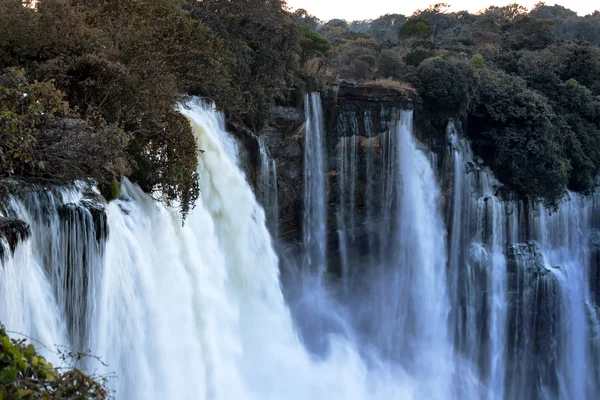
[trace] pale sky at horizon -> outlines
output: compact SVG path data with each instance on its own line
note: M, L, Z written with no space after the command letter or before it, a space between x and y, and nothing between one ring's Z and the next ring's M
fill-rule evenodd
M410 15L417 9L423 9L432 4L442 2L442 0L415 0L408 2L404 2L396 0L287 0L288 6L294 9L303 8L313 15L325 21L335 18L345 19L349 21L355 20L374 19L384 14L395 13ZM467 10L471 12L476 12L492 5L502 6L516 2L530 9L540 1L490 0L446 0L445 2L451 5L451 11ZM597 2L590 0L573 0L569 1L560 0L545 2L550 5L558 4L576 12L581 16L589 14L600 7Z

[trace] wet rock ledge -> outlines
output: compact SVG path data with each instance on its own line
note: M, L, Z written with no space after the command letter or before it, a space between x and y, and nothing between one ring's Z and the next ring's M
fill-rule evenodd
M8 252L14 253L18 244L31 236L31 231L29 225L25 222L18 219L0 217L0 260L8 255Z

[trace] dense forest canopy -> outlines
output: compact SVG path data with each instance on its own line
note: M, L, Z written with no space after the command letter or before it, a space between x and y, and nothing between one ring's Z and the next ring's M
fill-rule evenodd
M337 79L398 87L419 93L415 106L420 131L441 136L448 118L463 118L476 151L507 186L532 199L555 205L568 189L587 192L593 189L600 162L600 12L581 17L561 6L539 3L530 11L518 5L491 7L478 13L448 12L448 4L438 3L408 16L391 14L369 21L319 20L305 10L290 11L282 0L40 0L36 1L4 0L0 4L0 174L5 177L94 179L109 198L121 177L127 175L167 204L178 204L184 216L198 197L196 166L197 147L187 120L173 108L185 95L199 95L213 100L228 116L259 132L273 104L291 102L303 91L322 89Z
M3 176L71 179L94 178L107 196L114 182L127 175L168 204L177 202L184 216L198 196L196 169L197 147L188 122L173 107L185 94L200 95L213 100L232 117L238 118L253 128L261 127L273 101L281 97L302 78L299 61L300 45L304 35L281 1L171 0L39 0L35 1L5 0L0 3L0 171Z
M304 10L297 10L294 15L298 24L309 27L323 36L332 46L327 56L321 59L322 68L328 74L354 81L371 81L384 82L388 78L406 83L404 87L413 86L420 96L416 114L419 127L427 136L442 135L448 118L466 118L466 127L476 151L493 170L501 181L521 194L554 207L568 189L587 192L595 188L600 162L600 11L583 17L561 6L539 3L530 11L516 3L501 8L493 6L474 14L465 11L449 12L449 4L439 3L408 16L389 14L374 20L350 21L339 20L321 21Z

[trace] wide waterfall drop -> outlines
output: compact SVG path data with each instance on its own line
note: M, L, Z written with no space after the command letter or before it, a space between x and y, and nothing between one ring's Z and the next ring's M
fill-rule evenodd
M404 375L391 374L388 367L365 364L354 344L343 337L331 337L328 353L317 361L305 350L297 335L280 288L278 263L265 223L265 217L229 148L221 142L225 133L220 116L213 107L198 101L191 101L180 109L191 121L200 149L198 168L201 178L201 197L183 226L175 211L161 206L134 184L124 179L119 199L97 209L86 199L100 197L81 188L64 188L39 200L13 198L10 209L12 214L29 222L33 231L32 239L19 246L16 253L3 261L0 318L16 331L44 342L49 350L39 349L51 358L54 346L88 349L103 362L84 358L81 362L82 369L111 376L109 385L117 399L221 399L278 400L283 398L363 400L412 397ZM104 223L110 228L104 234Z
M597 396L598 372L593 363L594 345L590 338L590 331L598 326L596 311L591 305L587 265L590 261L590 253L587 245L590 241L592 202L577 194L569 194L568 199L560 207L558 212L552 213L540 206L530 222L535 226L545 267L556 276L560 290L561 305L558 311L561 317L559 334L557 368L559 396L564 399L579 398L585 399Z
M266 215L239 165L237 143L225 129L225 118L209 103L193 98L178 108L190 121L199 148L198 163L200 197L183 225L177 210L163 206L127 179L122 180L119 198L107 203L93 186L83 182L72 185L25 185L0 204L0 216L24 220L32 233L11 252L5 239L0 267L0 320L14 337L32 340L40 352L58 366L63 364L55 349L93 354L76 361L77 368L106 376L116 400L168 399L235 400L272 400L503 399L594 400L600 388L600 325L597 305L600 251L600 203L598 194L586 196L569 192L554 211L507 192L472 151L459 122L449 123L436 166L430 152L414 137L412 110L395 110L388 132L373 133L374 112L353 113L336 137L327 137L318 92L306 96L304 232L297 270L281 268L290 278L280 279L280 265L266 221ZM277 209L275 162L262 142L259 181L264 205ZM337 169L326 161L327 148L336 152ZM360 136L357 125L367 127L367 136Z
M597 329L598 313L590 301L589 274L593 206L598 195L586 197L569 193L555 211L513 198L501 199L497 194L500 185L472 154L469 143L450 122L448 129L448 137L451 148L446 170L451 173L453 200L449 208L449 230L451 238L449 262L450 288L454 296L450 321L454 328L456 348L471 365L478 365L480 378L487 386L487 399L594 399L598 386L598 363L591 358L598 353Z

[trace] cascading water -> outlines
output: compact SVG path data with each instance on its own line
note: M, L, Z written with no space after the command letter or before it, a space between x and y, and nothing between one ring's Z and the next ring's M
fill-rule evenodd
M382 206L378 211L369 210L367 226L369 243L376 243L380 250L377 257L355 258L356 250L347 245L354 242L340 240L341 253L352 254L352 258L342 256L342 262L348 262L351 270L342 267L342 274L351 273L354 278L340 280L344 290L337 296L336 283L303 281L303 294L298 301L305 307L294 308L297 321L311 319L312 323L302 329L303 340L313 343L315 336L322 336L323 343L333 336L344 337L355 343L367 360L395 374L396 378L414 398L444 398L456 388L453 379L457 372L449 336L447 322L450 305L445 285L446 279L445 233L439 205L439 190L428 155L418 147L412 136L412 111L401 111L399 120L388 134L365 140L360 147L372 151L377 147L380 160L377 164L383 171L375 171L374 154L361 157L368 165L368 177L378 177L366 183L369 201ZM338 189L340 200L337 210L338 232L343 232L342 238L352 238L357 225L354 217L357 207L347 207L352 204L358 175L359 147L358 135L341 136L338 143L339 165ZM308 293L312 299L310 312L305 311ZM326 354L328 346L317 346L315 351ZM472 398L479 388L475 382L470 393ZM352 117L348 126L356 126Z
M265 211L268 225L273 236L277 238L279 230L278 219L278 203L277 180L277 174L276 161L270 157L266 146L263 139L260 137L258 139L259 149L258 191L260 201Z
M453 124L449 124L448 134L453 149L450 161L454 166L454 184L450 234L452 238L449 270L455 276L449 282L457 296L453 301L458 306L451 321L455 326L456 342L461 353L479 367L483 382L488 386L487 399L524 398L590 399L598 386L597 375L598 363L590 360L590 330L587 319L596 320L597 310L587 311L590 293L588 285L590 212L594 199L569 194L555 212L514 199L502 200L494 193L499 185L490 179L491 174L480 168L472 154L467 140L459 137Z
M432 263L414 256L444 229L442 224L426 222L433 230L419 238L420 223L435 214L435 206L426 207L426 214L419 213L414 204L427 204L423 199L410 203L418 194L418 187L407 188L406 178L427 175L413 171L417 163L406 144L398 144L394 135L366 133L364 155L357 158L365 165L356 167L347 161L358 130L353 111L337 125L340 130L338 234L349 238L351 215L366 215L366 229L369 233L368 262L359 256L351 257L341 273L353 276L367 270L347 292L348 314L354 316L354 324L371 346L382 349L387 358L397 358L412 375L419 372L419 366L410 362L411 348L424 361L427 353L415 338L425 335L429 326L436 326L428 341L446 365L439 377L454 374L451 384L440 380L432 387L450 389L451 398L524 399L592 399L598 387L598 310L591 299L593 293L589 286L592 210L595 199L569 194L555 212L511 198L503 199L496 193L500 185L472 154L469 143L450 122L448 129L448 150L441 166L448 244L433 246L440 250L426 252L442 257ZM349 203L346 193L356 175L365 188L366 210L343 207ZM447 265L419 282L405 267L408 263L427 271L427 265ZM427 326L418 326L419 315L442 315L448 311L448 317L429 318ZM382 264L395 271L381 279ZM366 179L351 172L351 168L365 171ZM398 147L407 151L398 156L391 150ZM340 253L356 251L342 248L348 243L340 242ZM433 282L438 283L435 299L431 294ZM399 234L403 241L393 241L391 233ZM365 284L372 288L367 296L363 295ZM405 111L401 116L399 126L405 124ZM435 195L435 185L426 191ZM377 306L368 302L379 298ZM416 215L420 215L420 221L411 220ZM429 309L426 301L434 298ZM390 218L399 213L400 219ZM449 252L444 260L445 247Z
M324 137L324 124L319 93L306 94L305 104L306 121L305 125L304 174L304 218L303 225L304 269L311 271L318 271L319 276L323 275L326 269L325 253L326 249L326 198Z
M202 154L199 158L201 197L183 227L176 213L157 204L127 179L122 183L121 197L95 215L86 204L88 195L80 188L64 188L36 203L13 198L10 207L12 215L30 222L33 237L2 262L0 319L14 330L35 338L51 347L55 345L74 347L79 341L109 366L104 366L93 359L83 361L83 367L91 372L115 374L110 383L117 399L275 399L289 398L332 399L380 399L403 395L405 388L378 368L367 368L351 343L342 338L332 339L330 350L325 358L315 362L298 340L279 285L277 261L265 223L265 216L230 151L220 142L224 132L214 108L193 101L180 109L190 119ZM61 211L64 207L77 210L83 216L75 218ZM74 276L87 282L78 287L70 283ZM104 218L110 228L108 236L101 234ZM73 323L78 318L87 322L80 327ZM81 296L81 288L87 288L87 295Z
M495 194L494 186L499 185L490 180L487 172L478 167L466 139L460 138L454 124L449 122L447 132L450 148L448 152L447 168L452 175L452 201L448 203L449 217L450 252L448 262L449 279L448 286L453 295L450 321L456 346L471 366L479 364L484 376L482 380L488 387L487 399L502 399L504 390L506 319L506 264L504 252L504 243L503 204ZM488 331L481 328L488 327Z
M342 258L342 291L335 279L322 279L328 267L325 255L327 221L326 148L319 94L306 97L305 208L304 240L306 255L302 279L287 283L283 289L301 293L285 302L279 280L278 262L265 222L265 216L237 164L237 149L213 106L194 100L179 108L190 119L199 147L200 198L183 227L175 211L157 204L137 186L124 179L119 199L106 204L96 192L84 185L30 190L12 198L0 210L3 215L28 222L33 235L0 261L0 320L16 337L20 332L48 346L38 350L57 363L54 346L93 353L108 365L86 357L77 365L91 372L111 375L110 384L117 399L197 399L218 400L343 399L347 400L410 399L595 399L600 387L597 271L600 216L598 197L569 194L555 212L514 198L501 198L497 183L472 154L469 143L452 123L448 126L447 144L438 179L429 154L412 136L412 111L402 110L390 132L374 135L370 115L355 116L337 146L339 164L337 220ZM274 165L265 147L259 186L273 188ZM369 129L366 137L361 137L355 127L360 123Z
M587 264L591 261L589 251L592 201L583 198L579 195L569 194L568 198L560 207L557 213L551 213L540 206L531 217L530 225L534 227L535 240L539 243L545 268L553 274L559 285L561 304L558 313L560 318L558 335L556 369L558 381L558 391L560 398L567 399L577 398L586 399L597 397L598 390L597 370L598 366L590 356L594 351L590 333L597 324L598 318L597 310L591 306Z

